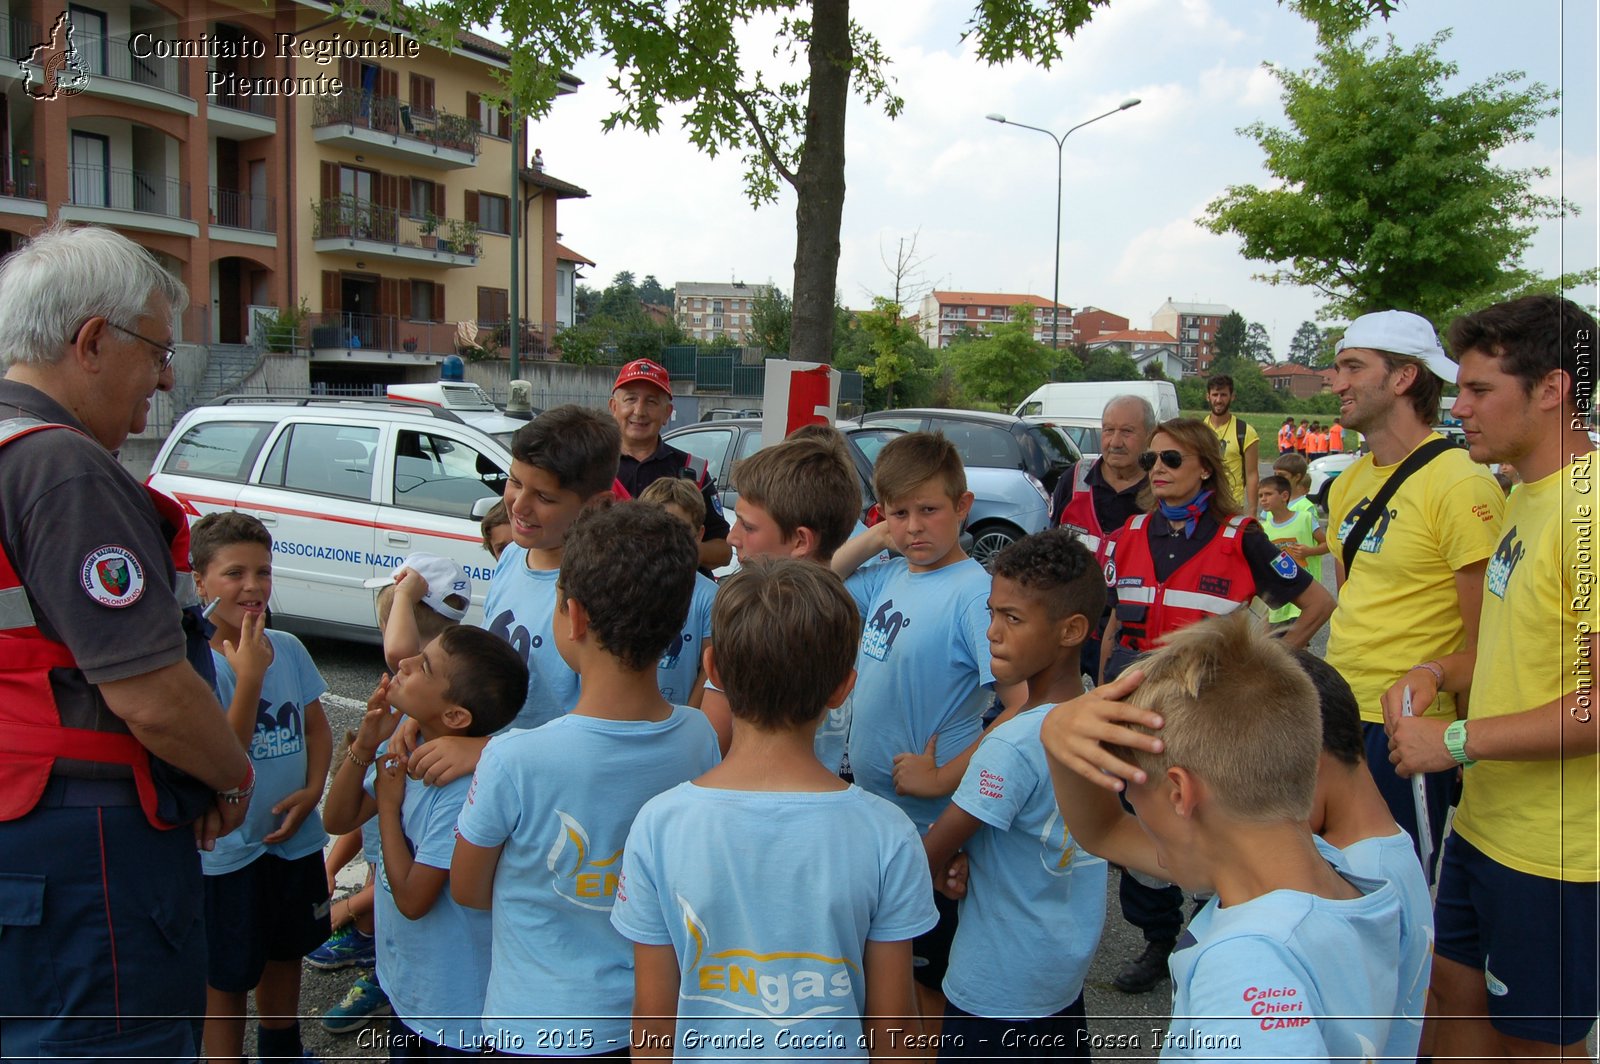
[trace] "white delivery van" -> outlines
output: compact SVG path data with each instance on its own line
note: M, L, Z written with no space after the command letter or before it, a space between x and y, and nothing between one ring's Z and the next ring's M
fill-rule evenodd
M1158 422L1179 417L1179 406L1175 386L1171 381L1139 380L1123 381L1049 383L1040 386L1015 409L1014 415L1020 417L1036 416L1093 419L1097 425L1107 401L1117 396L1131 395L1146 399L1156 411Z

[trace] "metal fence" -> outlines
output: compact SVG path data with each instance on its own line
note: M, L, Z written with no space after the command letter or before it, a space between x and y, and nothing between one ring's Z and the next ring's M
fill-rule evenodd
M77 206L106 207L177 218L189 218L189 187L178 179L140 170L104 167L93 165L71 165L70 170L70 201Z

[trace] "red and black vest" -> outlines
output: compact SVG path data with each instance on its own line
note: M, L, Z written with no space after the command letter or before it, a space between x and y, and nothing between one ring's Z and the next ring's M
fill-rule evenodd
M37 626L27 594L9 557L0 544L0 821L19 819L33 809L44 792L57 758L128 765L142 811L151 826L165 830L185 821L211 800L209 789L151 756L119 719L109 714L85 714L86 720L64 719L50 683L50 670L78 668L69 647L44 635ZM169 545L177 570L180 605L201 625L190 567L188 525L180 503L147 486L146 490L170 533ZM25 417L0 421L0 447L31 433L49 429L78 430ZM215 687L209 648L204 642L202 629L185 618L192 664L204 660L203 673Z
M1058 523L1076 534L1079 539L1093 553L1098 564L1103 568L1110 554L1111 546L1120 530L1108 533L1102 527L1095 509L1092 489L1086 477L1091 463L1080 460L1075 469L1072 494L1062 509Z
M1123 532L1113 543L1113 569L1108 575L1117 597L1118 641L1123 646L1140 653L1153 648L1166 635L1213 616L1228 614L1248 603L1256 594L1256 583L1242 548L1242 536L1254 519L1247 516L1232 516L1196 555L1182 564L1164 583L1158 583L1146 525L1152 515L1142 513L1130 519Z

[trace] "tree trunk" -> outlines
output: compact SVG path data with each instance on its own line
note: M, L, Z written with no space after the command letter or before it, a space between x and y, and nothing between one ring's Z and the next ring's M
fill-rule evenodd
M813 0L810 50L810 82L803 155L796 176L796 248L790 357L802 361L832 363L834 308L845 186L845 116L848 103L851 50L849 35L849 0Z

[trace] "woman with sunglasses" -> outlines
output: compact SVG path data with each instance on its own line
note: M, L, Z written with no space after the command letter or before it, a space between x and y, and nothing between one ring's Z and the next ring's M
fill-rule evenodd
M1232 612L1259 596L1273 608L1293 602L1303 612L1282 638L1292 646L1304 647L1335 609L1331 594L1270 540L1232 495L1216 435L1199 419L1173 419L1160 425L1138 462L1148 475L1148 486L1140 501L1147 512L1129 519L1117 537L1106 575L1115 612L1103 643L1102 682L1108 682L1171 633L1211 616Z

